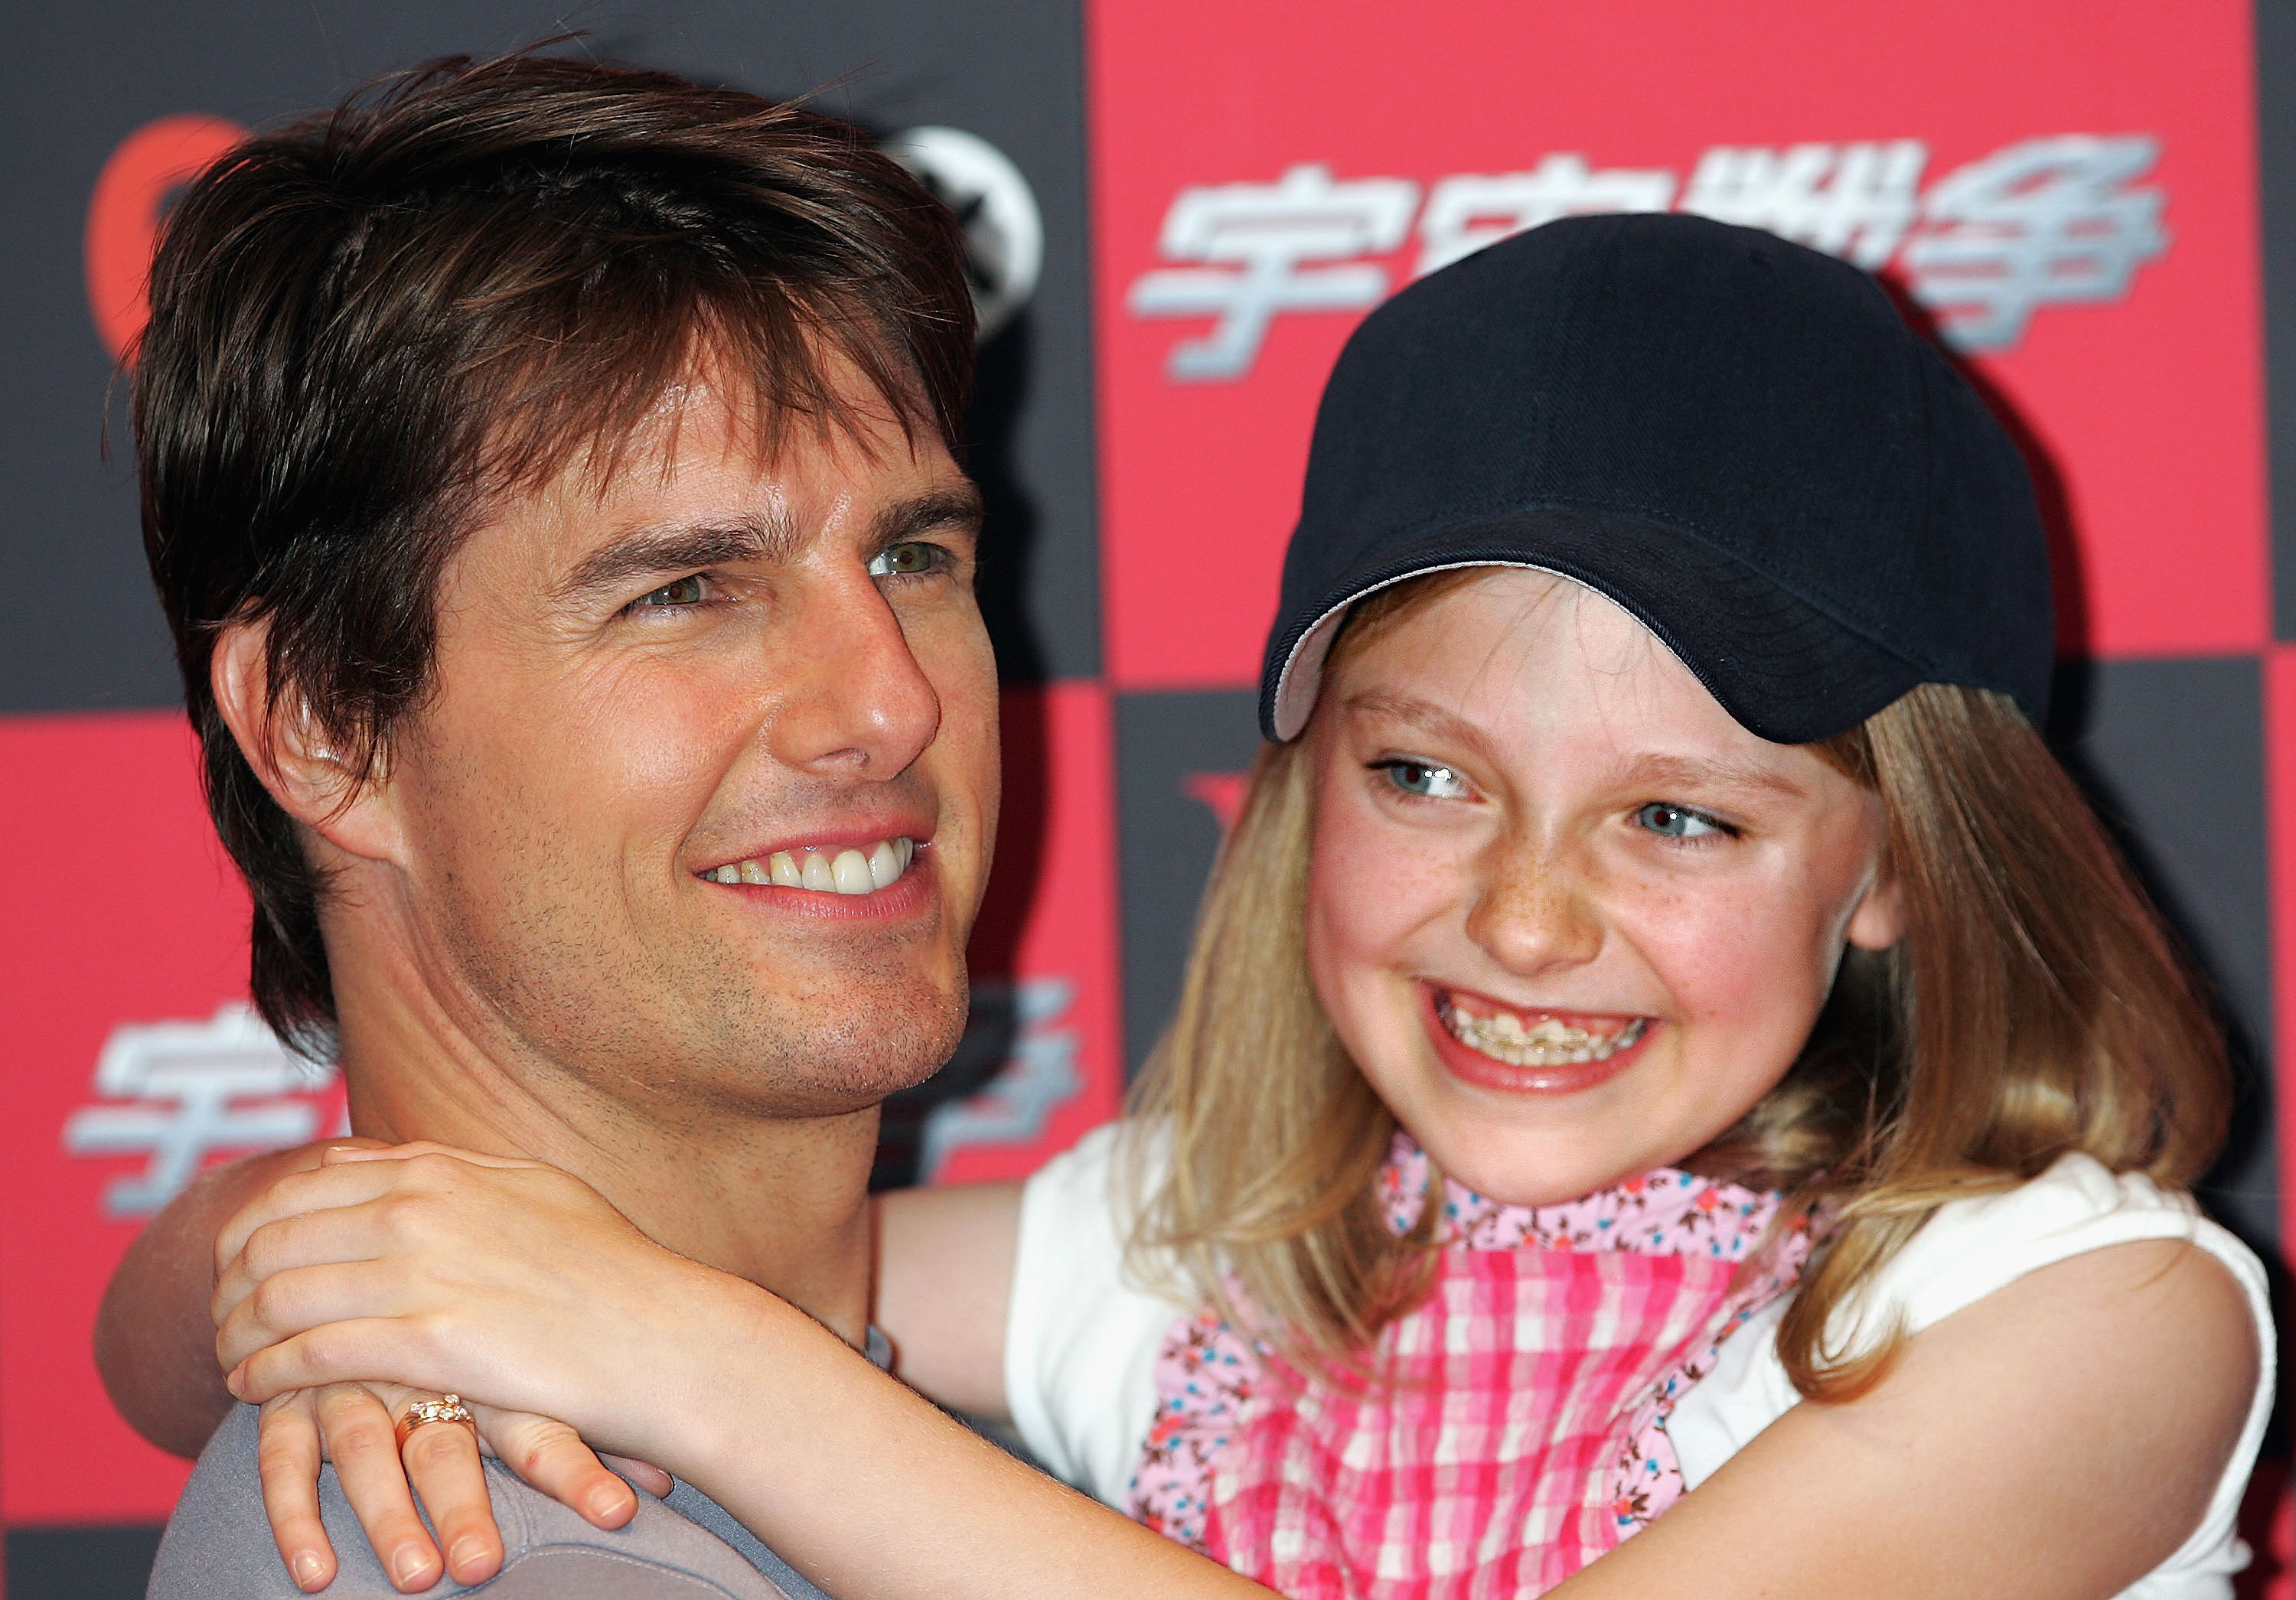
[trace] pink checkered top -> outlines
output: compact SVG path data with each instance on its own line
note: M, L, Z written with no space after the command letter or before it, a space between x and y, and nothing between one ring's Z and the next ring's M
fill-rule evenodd
M1175 1323L1157 1361L1158 1409L1128 1501L1134 1516L1296 1600L1539 1595L1648 1523L1685 1492L1665 1421L1682 1394L1713 1366L1722 1339L1793 1284L1810 1247L1806 1228L1769 1231L1779 1197L1663 1168L1569 1204L1533 1208L1498 1204L1447 1180L1434 1287L1423 1304L1385 1329L1375 1355L1382 1383L1308 1374L1209 1312ZM1401 1133L1379 1178L1389 1220L1399 1234L1415 1222L1431 1183L1429 1161Z

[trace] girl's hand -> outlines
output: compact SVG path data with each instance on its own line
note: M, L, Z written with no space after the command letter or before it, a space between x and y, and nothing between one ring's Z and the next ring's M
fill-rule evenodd
M214 1283L215 1243L224 1222L283 1175L320 1166L329 1146L381 1142L340 1137L324 1143L244 1157L201 1174L146 1225L122 1258L99 1308L93 1342L96 1364L112 1401L124 1418L151 1443L171 1453L194 1460L234 1405L216 1362L209 1306Z
M406 1147L332 1164L284 1181L226 1230L219 1344L235 1395L265 1402L290 1390L363 1376L446 1390L567 1421L586 1439L668 1465L828 1592L1008 1599L1084 1594L1208 1599L1269 1592L1058 1484L967 1431L804 1313L745 1281L703 1268L653 1244L588 1187L548 1167Z
M434 1397L398 1385L348 1383L288 1391L265 1404L259 1424L258 1471L275 1542L291 1578L305 1593L324 1588L336 1575L337 1561L321 1520L316 1487L321 1461L332 1460L347 1501L396 1587L407 1594L427 1589L439 1579L442 1543L447 1574L462 1585L481 1584L499 1571L504 1554L480 1463L480 1446L504 1459L526 1480L603 1529L619 1528L635 1514L637 1502L628 1484L600 1461L569 1427L552 1419L471 1405L480 1433L455 1425L427 1425L410 1432L403 1459L395 1443L395 1423L411 1403ZM660 1497L675 1487L668 1475L647 1464L615 1459L621 1473ZM411 1491L419 1493L439 1533L436 1544L416 1514Z
M537 1418L561 1416L582 1435L652 1459L676 1458L657 1448L669 1422L705 1407L714 1327L738 1342L762 1292L654 1245L584 1183L546 1165L416 1145L330 1156L326 1166L282 1180L226 1225L217 1243L217 1349L240 1399L266 1403L285 1391L360 1377L478 1396Z

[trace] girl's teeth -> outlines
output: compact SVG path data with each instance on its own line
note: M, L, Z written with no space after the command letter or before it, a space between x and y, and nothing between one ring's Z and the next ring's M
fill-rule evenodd
M832 853L809 848L800 851L775 851L763 860L753 858L714 867L701 874L705 880L726 884L772 885L857 896L888 888L904 874L915 857L915 841L905 836L880 841L869 849L846 848Z
M1512 1065L1528 1067L1580 1064L1606 1060L1638 1041L1647 1029L1647 1019L1636 1019L1615 1034L1603 1038L1587 1030L1546 1017L1527 1030L1514 1014L1503 1012L1488 1018L1471 1015L1446 1001L1440 1009L1440 1019L1454 1037L1479 1052Z

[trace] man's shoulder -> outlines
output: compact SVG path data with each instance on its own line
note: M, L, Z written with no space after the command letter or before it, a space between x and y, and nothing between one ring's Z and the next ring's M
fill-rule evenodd
M715 1531L641 1491L639 1514L622 1530L598 1530L492 1460L486 1463L492 1506L505 1544L505 1564L497 1578L473 1589L443 1581L428 1596L479 1594L498 1600L796 1600L791 1591L775 1582ZM257 1465L257 1412L245 1406L234 1407L204 1452L166 1529L148 1593L155 1600L302 1600L275 1550L263 1510ZM330 1467L321 1475L321 1511L340 1566L328 1600L398 1600L398 1593L369 1546Z

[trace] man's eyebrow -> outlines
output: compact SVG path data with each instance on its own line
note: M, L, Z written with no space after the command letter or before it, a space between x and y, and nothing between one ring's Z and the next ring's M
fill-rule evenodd
M939 488L889 506L879 513L873 522L874 541L881 549L937 529L960 529L969 533L978 532L983 519L983 502L980 491L969 482Z
M570 598L625 586L632 579L666 574L680 575L734 562L773 562L788 558L799 543L792 529L754 517L721 522L658 525L633 529L588 554L560 587L561 597Z

